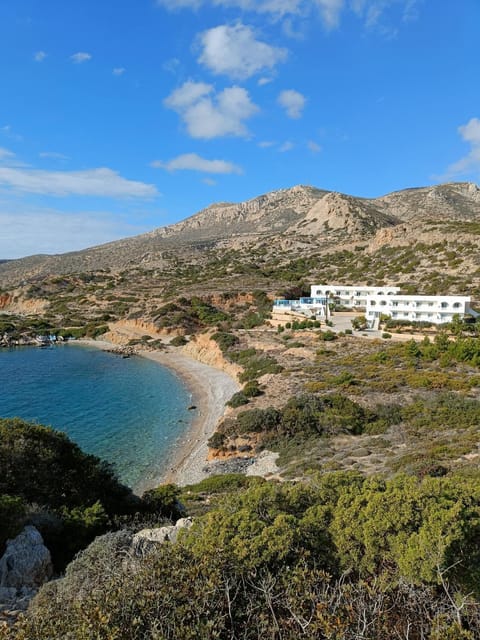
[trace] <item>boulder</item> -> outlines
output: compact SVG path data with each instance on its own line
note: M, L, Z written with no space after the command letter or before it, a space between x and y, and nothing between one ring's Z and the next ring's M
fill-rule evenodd
M149 529L144 529L136 533L133 538L132 545L132 551L134 555L141 555L149 551L157 545L166 542L176 543L180 530L191 527L193 523L191 518L183 518L178 520L175 525L172 525Z
M0 561L0 588L13 588L17 589L26 588L37 588L49 580L53 573L53 568L49 550L44 545L42 536L34 526L26 526L22 532L15 538L8 541L6 550Z

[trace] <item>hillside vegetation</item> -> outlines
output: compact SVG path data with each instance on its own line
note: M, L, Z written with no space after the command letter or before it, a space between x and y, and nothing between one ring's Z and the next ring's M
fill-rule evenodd
M0 638L89 640L192 639L456 640L480 638L480 323L471 318L440 327L408 326L385 320L383 338L369 340L358 319L341 332L319 320L292 320L277 327L270 314L274 296L297 297L309 293L310 284L324 282L398 285L406 292L464 294L480 301L480 190L476 185L460 183L402 191L371 200L297 186L240 204L218 203L182 222L144 235L64 256L38 256L0 264L0 337L5 347L45 332L67 337L99 336L144 349L185 349L189 354L209 350L226 370L237 371L240 385L210 442L210 472L249 467L263 450L277 452L277 471L266 479L225 472L188 487L161 486L138 498L119 484L108 464L84 454L63 435L17 420L0 420L0 546L29 521L40 528L63 579L45 585L15 629L0 631ZM154 545L140 554L133 550L132 535L142 527L157 525L186 513L194 516L194 525L173 544Z

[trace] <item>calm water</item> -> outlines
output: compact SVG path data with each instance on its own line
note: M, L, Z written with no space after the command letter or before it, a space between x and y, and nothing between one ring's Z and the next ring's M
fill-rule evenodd
M136 357L126 359L91 347L70 344L47 348L30 348L0 349L0 417L18 417L50 426L63 431L85 451L96 455L113 463L120 479L133 488L158 476L169 464L172 452L190 425L192 416L187 406L191 403L190 393L179 379L170 371L147 359Z

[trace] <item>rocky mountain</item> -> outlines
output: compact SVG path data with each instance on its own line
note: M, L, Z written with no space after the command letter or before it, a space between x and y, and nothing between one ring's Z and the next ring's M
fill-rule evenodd
M386 244L405 245L414 243L420 238L427 243L445 233L479 236L476 225L480 223L480 188L473 183L450 183L437 186L403 190L373 199L366 199L306 186L298 186L269 193L241 203L216 203L178 223L157 229L148 233L80 251L51 256L38 255L0 263L0 283L16 282L46 275L105 270L118 271L140 266L147 268L163 269L174 260L188 260L193 263L200 261L205 251L219 249L223 251L262 247L268 256L274 248L289 253L308 247L321 249L326 252L360 244L373 251Z

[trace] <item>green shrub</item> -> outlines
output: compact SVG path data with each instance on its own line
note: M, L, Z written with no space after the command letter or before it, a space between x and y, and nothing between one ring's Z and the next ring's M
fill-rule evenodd
M260 389L259 384L257 380L252 380L247 382L243 388L244 395L248 398L259 397L257 396L263 395L263 391Z
M0 558L2 554L4 545L7 539L15 537L21 531L25 521L26 511L26 506L21 497L2 494L0 498Z
M164 484L154 489L148 490L141 496L146 510L160 516L167 518L171 520L175 520L185 515L185 511L179 501L181 489L175 485L171 484Z
M34 502L54 508L65 506L69 508L89 506L100 500L108 513L116 513L132 506L130 490L118 482L111 465L92 455L86 454L63 433L43 426L26 422L16 418L0 419L0 493L21 497L28 502Z
M175 336L170 342L170 345L175 346L183 346L188 343L188 341L185 336L181 335L177 335L179 336Z
M218 431L216 431L210 437L208 441L208 445L210 448L217 449L222 449L224 446L227 439L226 435Z
M222 331L223 332L218 332L212 335L212 339L216 341L220 348L222 352L225 352L232 348L239 341L237 336L231 333Z
M318 332L318 339L321 341L333 341L338 339L338 335L333 332L329 330L325 331L322 331Z
M227 405L233 408L237 408L238 407L249 403L249 399L243 391L239 391L234 394L230 399L230 400L226 402Z

